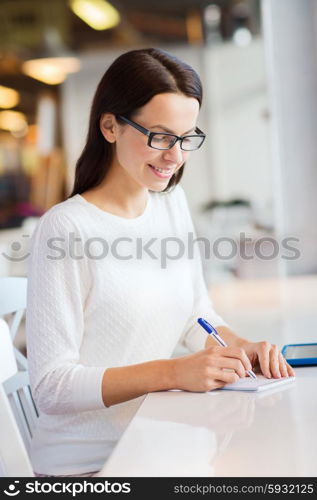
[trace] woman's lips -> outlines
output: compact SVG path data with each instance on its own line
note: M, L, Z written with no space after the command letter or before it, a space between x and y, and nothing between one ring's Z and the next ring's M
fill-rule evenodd
M149 164L149 166L154 174L160 178L165 178L163 179L169 178L173 175L174 169L158 169L158 167L154 167L153 165Z

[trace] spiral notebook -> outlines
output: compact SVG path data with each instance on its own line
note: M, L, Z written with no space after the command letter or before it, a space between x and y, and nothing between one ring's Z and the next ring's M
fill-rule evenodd
M263 376L257 376L257 380L250 377L241 378L235 383L226 385L218 390L246 391L257 392L266 390L277 387L281 385L287 384L294 381L296 377L286 377L278 379L269 379Z

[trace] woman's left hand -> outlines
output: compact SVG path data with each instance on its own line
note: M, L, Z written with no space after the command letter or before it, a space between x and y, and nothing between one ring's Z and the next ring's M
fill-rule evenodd
M266 341L258 342L252 342L246 341L241 346L245 351L255 371L260 371L266 378L277 378L295 376L295 373L292 367L288 364L276 345L270 343Z

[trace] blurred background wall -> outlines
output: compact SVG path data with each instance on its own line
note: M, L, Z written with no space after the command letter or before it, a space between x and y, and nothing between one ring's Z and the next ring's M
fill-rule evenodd
M317 203L315 193L317 182L315 127L316 117L316 0L198 0L155 0L112 1L108 13L104 10L109 4L103 0L85 0L86 12L80 11L80 2L64 0L2 0L0 4L0 225L0 275L26 275L29 244L32 233L41 214L68 196L72 186L75 164L84 144L91 102L97 83L107 67L120 53L135 48L154 46L164 48L192 65L200 74L204 87L204 101L198 125L208 134L204 147L190 157L182 181L191 209L198 237L207 237L214 245L212 255L202 254L206 284L238 279L272 278L281 275L315 273L317 266L316 254L317 238L313 219ZM282 247L282 238L293 237L299 240L292 243L299 253ZM43 62L43 58L50 59L36 75L34 64ZM112 25L98 24L112 16Z

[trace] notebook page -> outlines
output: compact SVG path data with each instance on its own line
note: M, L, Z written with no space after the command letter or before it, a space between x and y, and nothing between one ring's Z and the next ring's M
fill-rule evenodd
M248 391L256 391L256 392L265 390L276 387L279 385L286 384L294 381L296 377L286 377L278 379L269 379L263 376L257 376L257 380L250 377L240 378L237 382L233 384L229 384L219 389L220 390L225 390Z

